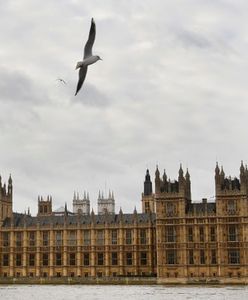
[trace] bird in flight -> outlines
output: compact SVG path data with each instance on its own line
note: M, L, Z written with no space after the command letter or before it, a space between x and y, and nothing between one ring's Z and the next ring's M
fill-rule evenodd
M83 61L78 62L76 66L76 69L79 69L79 78L75 95L75 97L81 88L85 79L88 67L90 65L98 61L98 60L102 60L99 56L93 55L92 54L92 49L95 39L96 32L96 28L95 23L93 17L91 20L91 28L90 26L89 36L84 48L84 56Z
M59 81L64 84L66 84L65 80L64 80L61 78L57 78L57 81Z

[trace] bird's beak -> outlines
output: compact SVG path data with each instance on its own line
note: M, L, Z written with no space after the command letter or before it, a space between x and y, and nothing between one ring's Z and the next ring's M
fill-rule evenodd
M102 60L104 59L100 58L98 59Z

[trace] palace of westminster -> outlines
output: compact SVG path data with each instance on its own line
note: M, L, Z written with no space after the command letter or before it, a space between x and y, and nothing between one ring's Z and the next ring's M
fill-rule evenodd
M215 202L209 202L206 198L199 202L192 202L190 174L180 166L177 180L171 181L165 173L160 174L158 167L155 172L155 190L148 170L146 172L142 197L142 213L138 213L135 208L132 214L127 214L120 211L115 214L115 200L112 192L105 198L99 193L97 214L90 210L90 202L88 194L84 194L83 200L74 194L73 203L73 212L68 211L67 206L62 210L53 210L51 197L44 198L38 197L38 216L33 216L29 213L16 213L12 211L13 197L13 188L11 175L8 180L8 184L2 184L0 176L0 278L34 278L75 277L79 278L148 277L156 278L158 283L186 283L195 282L246 283L248 279L248 168L241 162L239 178L226 177L223 169L216 164L215 173Z

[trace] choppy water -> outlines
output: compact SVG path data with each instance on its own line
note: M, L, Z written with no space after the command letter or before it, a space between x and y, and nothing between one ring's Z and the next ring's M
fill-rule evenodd
M91 300L106 299L111 300L115 299L122 300L134 300L138 299L145 300L151 299L162 300L180 300L184 299L191 300L191 299L198 300L246 300L248 299L248 287L244 286L205 287L179 286L174 287L162 286L124 286L100 285L96 286L92 285L56 285L7 285L0 285L0 300L71 300L83 300L81 299Z

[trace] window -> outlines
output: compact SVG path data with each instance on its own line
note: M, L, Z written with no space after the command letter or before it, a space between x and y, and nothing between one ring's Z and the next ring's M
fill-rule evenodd
M35 246L35 231L31 231L30 233L29 231L29 246L31 247Z
M126 244L132 244L132 233L131 229L127 229L126 232Z
M97 230L97 235L96 239L97 245L104 245L104 230Z
M176 231L174 227L170 226L166 228L167 234L167 242L176 242Z
M237 241L237 227L234 225L229 225L228 230L228 240L231 241Z
M118 263L118 253L116 252L112 252L111 257L111 261L112 265L117 265Z
M167 203L166 208L166 215L171 217L172 216L175 214L175 205L172 203Z
M29 253L29 266L35 266L35 254L31 253L30 255Z
M97 264L100 265L104 265L104 254L102 253L97 253Z
M215 227L211 227L210 230L210 241L212 242L216 241L216 231Z
M76 254L74 253L70 253L69 256L69 265L71 266L75 266L76 264Z
M205 264L205 251L204 250L200 250L200 264Z
M227 210L228 214L229 214L231 215L236 213L236 204L235 200L228 200L227 205Z
M60 231L56 231L55 236L55 242L56 246L62 246L62 232Z
M149 213L150 211L150 207L149 202L145 202L145 213Z
M47 253L43 253L42 256L42 265L44 266L48 266L49 260L49 254Z
M216 250L211 250L211 264L216 264L217 263L216 254Z
M132 265L132 252L127 252L126 255L126 264L128 265Z
M229 264L239 264L240 262L240 254L239 250L233 249L234 250L229 250L228 253L228 260Z
M5 266L9 266L9 254L3 254L3 260L2 265Z
M194 264L194 253L192 249L190 249L189 252L189 264Z
M90 230L84 230L83 237L83 242L85 246L89 246L90 244Z
M43 246L49 246L49 232L47 231L43 231L42 234L42 238Z
M84 253L83 259L83 263L85 266L89 266L90 259L89 258L89 253Z
M10 244L10 236L9 232L3 232L3 245L4 247L8 247Z
M22 255L20 254L16 254L16 266L21 266L22 264Z
M194 228L190 227L188 229L188 240L189 242L193 242L193 229Z
M76 246L76 232L75 230L71 231L73 230L69 231L68 236L68 246Z
M177 262L177 255L176 250L167 250L166 256L167 262L167 264L176 264Z
M202 227L199 227L199 230L200 242L204 242L204 227L200 226Z
M146 242L146 229L140 229L140 244L146 244L147 240Z
M117 237L118 233L117 230L112 230L111 235L111 241L112 245L116 245L117 243Z
M21 247L22 245L22 233L20 232L16 232L16 247Z
M60 253L56 253L56 264L57 266L61 266L62 264L62 254Z
M140 264L143 265L147 265L147 253L145 252L141 252L140 255Z

